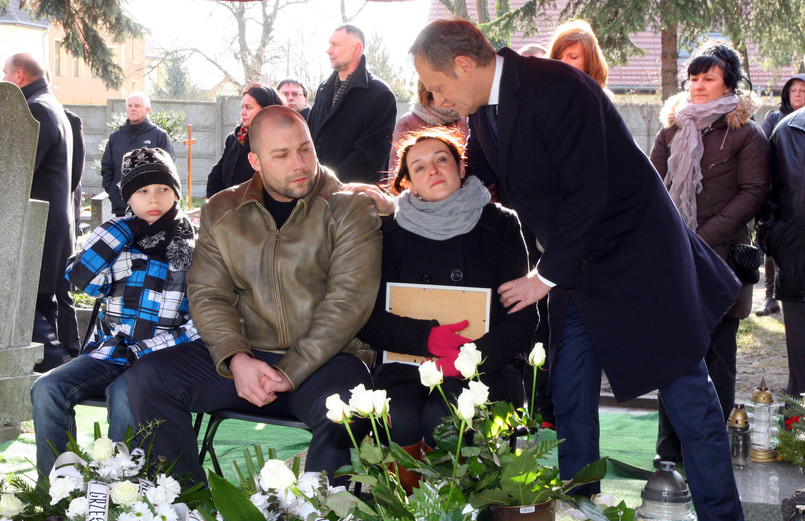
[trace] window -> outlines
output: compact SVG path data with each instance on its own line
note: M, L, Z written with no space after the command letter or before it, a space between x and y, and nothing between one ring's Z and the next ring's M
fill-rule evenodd
M73 57L73 77L75 78L79 78L81 77L80 70L80 62L79 58L75 57Z
M62 58L61 53L62 47L62 43L59 39L55 41L54 56L54 72L55 76L63 76L62 67Z
M135 80L131 82L131 90L132 92L140 90L138 88L138 82Z
M131 57L131 61L137 61L137 42L134 38L130 40Z

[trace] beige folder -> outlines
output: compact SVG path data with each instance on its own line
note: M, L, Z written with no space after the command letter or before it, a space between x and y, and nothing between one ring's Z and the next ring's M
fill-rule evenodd
M386 310L397 315L418 319L436 320L442 325L459 322L465 319L469 321L467 328L457 333L461 336L475 340L488 332L491 297L491 289L487 288L461 287L397 283L389 282L386 289ZM397 362L418 365L429 358L385 351L383 355L383 363Z

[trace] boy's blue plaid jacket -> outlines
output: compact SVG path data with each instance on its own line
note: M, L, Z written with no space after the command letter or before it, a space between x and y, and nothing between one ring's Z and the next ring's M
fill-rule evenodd
M113 363L123 365L154 351L197 339L199 335L190 317L186 292L186 268L180 269L173 267L164 256L149 256L137 249L133 242L133 233L127 223L131 218L112 218L94 230L79 253L68 264L65 277L90 296L107 298L105 308L100 314L93 337L89 342L90 356ZM193 241L188 241L191 249Z

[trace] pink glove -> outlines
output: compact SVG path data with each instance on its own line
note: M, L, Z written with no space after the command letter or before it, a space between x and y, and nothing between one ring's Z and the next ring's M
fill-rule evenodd
M466 343L472 342L472 340L461 336L455 333L464 329L468 326L468 319L457 323L433 327L430 332L428 340L428 352L439 357L446 357L453 356L454 360L458 352L458 348L462 345Z

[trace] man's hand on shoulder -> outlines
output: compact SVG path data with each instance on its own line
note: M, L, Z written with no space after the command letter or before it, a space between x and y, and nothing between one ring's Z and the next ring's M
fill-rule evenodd
M238 353L232 357L229 366L233 376L238 396L259 407L266 405L277 399L277 393L289 391L291 386L286 377L263 361L253 358L245 353Z

